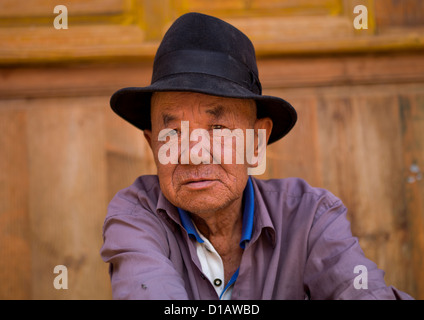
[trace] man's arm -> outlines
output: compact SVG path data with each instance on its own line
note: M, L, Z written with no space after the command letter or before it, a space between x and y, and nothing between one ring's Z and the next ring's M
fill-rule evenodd
M103 229L104 244L101 250L101 255L104 261L110 263L110 271L113 299L119 299L165 300L174 299L188 299L187 293L184 287L184 281L169 259L169 249L166 232L157 216L135 204L133 210L127 214L107 215ZM119 201L124 207L128 207L127 200L115 198L114 208L119 207Z
M318 210L313 224L310 231L308 245L308 256L304 280L310 299L412 299L410 296L392 287L385 286L384 277L384 272L378 269L375 263L365 257L356 237L352 236L350 224L346 218L346 209L339 199L329 208Z

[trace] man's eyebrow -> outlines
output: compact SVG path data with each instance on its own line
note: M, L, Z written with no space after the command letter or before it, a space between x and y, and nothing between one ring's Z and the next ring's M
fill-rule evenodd
M165 127L167 127L169 123L176 120L177 118L173 115L167 113L163 113L162 116L163 122Z
M216 106L208 109L207 108L205 112L212 115L215 119L218 119L222 117L225 112L225 110L223 106L222 105L218 105Z

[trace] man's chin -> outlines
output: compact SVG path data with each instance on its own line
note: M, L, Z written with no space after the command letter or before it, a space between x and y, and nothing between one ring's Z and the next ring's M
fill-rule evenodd
M182 197L178 196L179 199L186 199L178 202L177 206L186 211L197 215L208 214L218 211L227 207L231 202L224 197L212 192L203 190L205 191L190 192L190 194L185 193L181 196Z

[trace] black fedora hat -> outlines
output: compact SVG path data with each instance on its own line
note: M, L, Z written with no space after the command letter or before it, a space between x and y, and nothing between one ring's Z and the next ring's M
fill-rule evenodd
M142 130L151 128L150 109L151 96L153 92L168 91L184 91L201 93L224 97L252 99L256 101L258 118L270 117L274 123L268 144L275 142L287 134L295 125L297 118L297 114L294 108L286 101L277 97L262 95L262 90L258 75L255 52L253 45L246 35L231 25L217 18L199 13L187 13L177 19L166 33L155 55L151 85L146 87L129 87L120 89L112 95L110 102L112 109L121 117Z

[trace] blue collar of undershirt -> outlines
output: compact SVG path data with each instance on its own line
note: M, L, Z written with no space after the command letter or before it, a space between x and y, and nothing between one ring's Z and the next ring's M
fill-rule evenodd
M240 247L244 249L246 244L246 242L250 241L252 235L254 215L254 195L252 182L249 176L246 187L243 194L244 198L243 220L242 229L242 236L240 242ZM184 210L180 208L177 208L178 210L182 225L185 229L187 231L188 235L193 237L200 243L204 242L198 233L188 213Z

